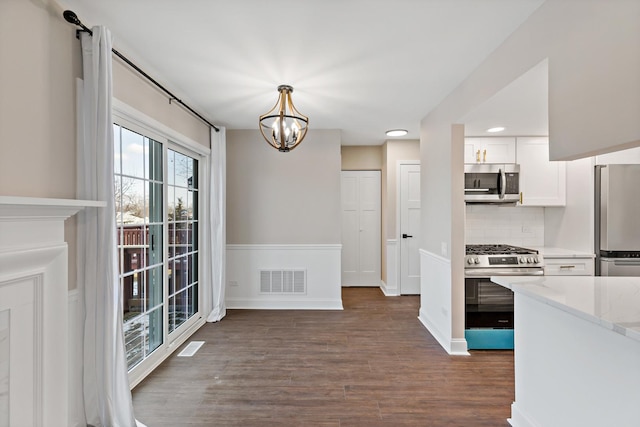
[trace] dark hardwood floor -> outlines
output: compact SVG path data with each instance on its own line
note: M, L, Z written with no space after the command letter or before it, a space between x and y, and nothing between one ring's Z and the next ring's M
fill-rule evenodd
M474 351L470 357L448 355L418 321L419 296L385 297L378 288L344 288L343 293L344 311L287 311L231 310L221 322L204 326L190 339L207 341L193 357L177 357L178 350L132 392L136 417L149 427L172 426L320 426L325 427L368 426L506 426L514 396L513 351Z

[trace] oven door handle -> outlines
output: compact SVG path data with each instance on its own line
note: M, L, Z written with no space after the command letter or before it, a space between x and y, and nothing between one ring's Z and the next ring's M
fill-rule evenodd
M465 270L465 277L479 277L502 276L540 276L544 275L544 269L520 269L516 271L512 269L507 271L500 271L500 269L479 269L477 270Z

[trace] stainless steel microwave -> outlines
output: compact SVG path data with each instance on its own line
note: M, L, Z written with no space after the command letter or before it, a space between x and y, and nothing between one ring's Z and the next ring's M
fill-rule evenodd
M516 164L466 164L464 181L465 203L490 204L516 204L520 199L519 179L520 171L520 167Z

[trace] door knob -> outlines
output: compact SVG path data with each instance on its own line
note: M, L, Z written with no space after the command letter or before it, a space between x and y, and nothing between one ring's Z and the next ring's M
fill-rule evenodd
M414 236L403 233L402 236L402 238L411 238Z

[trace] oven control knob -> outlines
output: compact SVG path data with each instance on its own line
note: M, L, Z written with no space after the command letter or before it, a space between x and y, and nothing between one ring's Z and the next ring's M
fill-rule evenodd
M526 263L526 259L525 257L521 257L519 260L519 263L523 264Z
M481 263L480 262L479 258L477 257L474 258L474 263L477 264Z
M467 263L471 265L474 264L474 261L472 257L468 257L467 259Z
M537 263L535 264L539 263L539 261L538 257L534 257L534 263Z
M532 257L528 257L527 260L528 263L533 263L533 259Z

